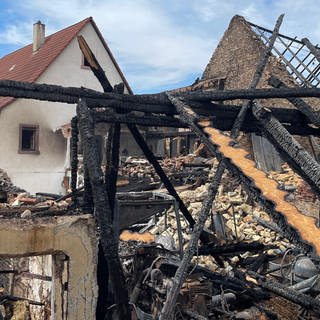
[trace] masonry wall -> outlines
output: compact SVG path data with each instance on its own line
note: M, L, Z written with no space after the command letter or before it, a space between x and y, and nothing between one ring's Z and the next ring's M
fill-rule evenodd
M265 49L265 46L258 36L252 31L250 26L242 16L234 16L229 25L212 56L202 76L202 80L217 79L224 79L225 89L245 89L249 88L251 82L260 59ZM271 88L268 84L268 80L272 74L281 79L288 87L296 87L297 85L293 78L289 75L284 64L275 56L271 56L267 64L264 72L257 88ZM285 99L271 99L265 100L261 99L260 101L264 106L269 107L296 108ZM307 137L298 137L298 141L311 153L312 153L309 141ZM248 136L242 136L242 140L245 147L250 151L251 149L251 142ZM319 110L320 105L318 101L314 99L305 99L313 105L315 110ZM230 101L231 104L240 104L242 101Z

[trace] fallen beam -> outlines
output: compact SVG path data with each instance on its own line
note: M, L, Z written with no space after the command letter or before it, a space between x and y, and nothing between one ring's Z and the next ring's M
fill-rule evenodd
M266 278L254 272L249 271L248 274L257 278L259 286L267 290L285 298L301 306L302 306L308 310L312 310L319 315L320 313L320 302L316 299L315 299L310 296L300 292L287 287L284 285Z
M253 200L258 201L273 218L280 228L286 232L288 239L303 246L305 250L310 251L312 246L316 255L320 255L320 231L317 227L315 218L303 215L297 208L285 200L287 193L278 189L277 182L267 177L265 173L256 168L255 162L249 159L246 151L239 147L233 147L234 143L232 139L210 126L210 123L204 122L197 123L208 136L208 138L201 137L210 151L216 155L218 159L223 159L228 169L235 175L239 177L243 185Z
M316 193L320 195L320 166L316 161L285 129L276 118L272 115L271 111L254 102L253 105L253 113L259 122L264 134L268 139L277 149L281 155L295 171L305 179Z
M134 138L137 143L143 152L148 161L152 164L156 172L159 176L161 180L170 194L175 198L178 203L180 210L192 228L194 226L195 222L192 216L189 212L184 203L177 193L175 189L155 157L147 145L141 134L138 129L135 125L127 125Z
M209 213L214 199L218 190L219 186L223 173L225 169L224 165L220 162L216 171L214 178L211 183L209 187L208 194L203 204L196 223L190 240L187 248L184 253L181 263L176 272L173 280L173 284L168 294L167 295L165 303L160 315L160 320L164 320L171 319L174 312L175 305L182 286L188 274L188 268L195 253L197 249L198 245L199 238L202 232Z

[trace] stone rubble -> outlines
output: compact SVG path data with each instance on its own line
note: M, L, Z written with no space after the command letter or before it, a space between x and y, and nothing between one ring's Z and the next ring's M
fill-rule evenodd
M226 172L224 176L214 203L214 209L216 213L222 215L225 226L225 232L227 236L227 242L230 243L243 241L248 242L253 241L257 241L267 245L275 245L283 252L292 246L289 241L274 231L259 225L255 219L257 217L269 222L272 221L269 216L258 204L250 202L246 194L235 178ZM178 193L195 220L201 209L202 204L208 193L209 181L193 190L186 190ZM171 209L167 212L167 216L161 216L154 227L150 229L151 234L169 236L173 238L177 249L179 245L177 227L174 211L175 210ZM194 262L213 271L218 271L226 275L233 268L225 261L225 268L220 268L212 256L198 256L193 259ZM187 221L181 216L181 227L183 232L184 244L185 249L191 236L192 231L188 226ZM278 174L279 181L289 185L294 181L298 183L301 181L293 175L286 173L286 175L282 174ZM205 227L210 230L212 220L208 217ZM235 256L231 261L235 267L239 259ZM214 174L212 170L209 175L209 179ZM213 167L217 167L217 162L215 162ZM243 258L247 255L243 253Z

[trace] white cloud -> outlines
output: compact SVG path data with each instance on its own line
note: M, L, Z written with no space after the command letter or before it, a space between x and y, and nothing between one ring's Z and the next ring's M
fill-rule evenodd
M21 45L25 45L30 42L32 29L32 24L24 23L20 23L22 24L11 25L7 25L4 31L0 32L0 43L5 44Z
M124 0L120 1L110 0L54 0L50 1L40 0L26 0L12 3L11 12L23 12L24 18L17 21L0 34L0 43L25 44L25 39L31 40L31 33L32 23L40 19L46 23L47 32L50 33L79 21L89 16L93 17L133 88L143 89L162 87L167 84L174 85L184 80L201 75L214 49L233 15L240 14L250 21L272 29L278 16L282 13L286 13L281 32L300 37L309 36L311 41L320 42L320 25L318 21L317 0L299 0L257 1L253 2L249 0L238 1L234 0L227 1L209 0L194 1L170 0Z
M214 45L212 38L198 34L191 34L191 28L177 23L174 19L166 14L164 7L150 1L123 1L119 2L113 1L54 1L28 0L23 2L23 10L35 21L40 18L46 22L46 28L53 24L59 28L76 22L88 16L92 16L105 37L120 65L125 70L125 74L128 79L137 79L136 73L131 74L130 70L132 66L139 67L142 73L138 78L143 78L144 74L149 74L145 82L145 86L152 83L153 88L157 84L162 86L168 83L178 82L191 73L201 74L212 53L212 49ZM144 87L139 79L139 88ZM25 33L20 34L21 38L25 37ZM136 87L135 82L131 86Z

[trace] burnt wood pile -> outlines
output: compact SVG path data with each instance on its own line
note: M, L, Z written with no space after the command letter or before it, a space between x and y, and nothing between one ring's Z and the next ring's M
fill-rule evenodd
M218 317L228 319L235 316L235 310L244 304L255 308L253 318L259 313L270 319L276 318L276 314L260 302L273 294L283 297L304 308L312 310L314 318L320 313L320 304L314 295L307 295L293 283L289 286L282 275L283 283L270 280L267 272L261 273L261 268L278 256L267 251L273 248L260 243L238 242L232 245L219 242L205 227L208 216L214 212L213 208L225 171L231 173L239 182L252 201L259 203L275 222L268 225L293 243L296 256L303 255L318 257L320 253L320 232L313 217L304 215L286 200L287 193L279 189L277 183L256 167L255 162L249 159L248 153L237 144L239 132L254 132L264 135L276 148L282 157L310 186L317 196L320 191L320 166L296 140L293 135L319 135L319 115L301 97L320 97L320 88L285 88L278 79L271 78L270 83L276 88L256 89L269 57L283 18L281 14L249 88L241 90L219 90L186 92L170 92L146 95L125 95L123 83L113 87L83 37L78 38L80 48L103 89L103 93L88 89L0 80L0 95L31 99L77 104L77 115L72 120L71 159L71 185L74 204L78 204L77 176L78 168L78 142L80 136L83 145L84 165L84 176L83 209L95 215L99 233L99 261L98 270L99 296L96 319L103 319L108 312L115 319L131 319L132 311L138 319L203 319ZM120 124L126 124L134 138L170 195L174 198L188 226L192 231L187 245L183 250L182 257L158 245L139 245L131 256L134 269L128 285L119 254L117 224L115 217L115 205L119 160ZM138 126L188 128L214 156L217 162L209 179L208 190L197 216L192 214L146 142ZM212 255L222 267L226 261L246 251L258 253L253 259L242 259L233 277L221 275L193 263L194 255ZM106 149L107 168L103 173L94 130L96 123L111 122ZM258 99L287 98L297 109L273 108L266 109ZM113 291L114 306L108 309L108 291ZM228 105L227 101L243 99L242 105ZM193 297L190 301L183 302L183 292ZM281 271L287 258L282 254ZM311 276L308 280L317 282L316 274ZM313 263L317 269L319 260L315 259ZM151 291L153 296L153 302L147 296ZM197 302L204 308L196 309ZM207 297L211 297L209 310ZM221 131L231 131L231 135ZM190 294L198 291L202 294Z

